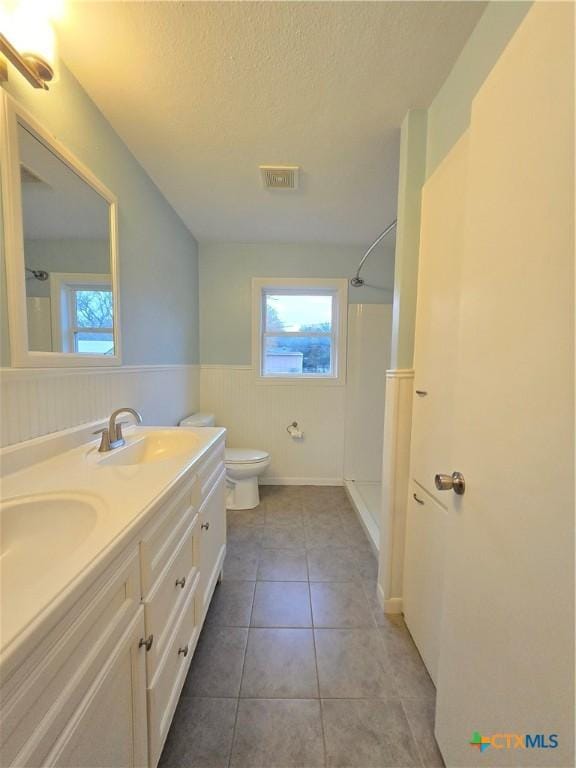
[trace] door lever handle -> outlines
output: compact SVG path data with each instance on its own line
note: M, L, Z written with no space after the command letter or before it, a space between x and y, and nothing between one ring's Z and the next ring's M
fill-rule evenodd
M458 495L463 495L465 492L465 481L463 475L459 472L455 471L451 475L443 474L435 474L435 486L437 490L442 491L453 490Z

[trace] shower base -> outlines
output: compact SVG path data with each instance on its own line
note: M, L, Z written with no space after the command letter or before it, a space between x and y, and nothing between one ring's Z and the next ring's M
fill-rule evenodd
M380 526L381 504L381 483L378 481L363 481L345 480L344 484L348 495L372 544L376 551L379 551Z

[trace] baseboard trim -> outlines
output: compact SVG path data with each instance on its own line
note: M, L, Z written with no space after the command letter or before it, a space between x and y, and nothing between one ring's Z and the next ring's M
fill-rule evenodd
M330 486L341 486L345 483L342 478L325 478L303 477L264 477L259 480L259 485L284 485L288 486L293 485Z
M384 597L384 593L381 585L377 584L377 590L378 600L385 614L403 614L403 601L401 597L397 597L386 599Z

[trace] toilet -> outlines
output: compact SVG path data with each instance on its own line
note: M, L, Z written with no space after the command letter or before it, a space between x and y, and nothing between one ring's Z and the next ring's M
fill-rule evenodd
M226 505L228 510L242 510L256 508L259 503L258 477L266 470L270 463L270 454L265 451L253 449L236 449L226 448L225 455L226 479L228 488ZM215 414L203 413L195 413L180 421L179 426L184 427L215 427Z

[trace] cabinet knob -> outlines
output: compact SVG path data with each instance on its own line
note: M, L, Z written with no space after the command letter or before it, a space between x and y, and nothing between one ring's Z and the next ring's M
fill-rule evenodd
M206 530L208 530L210 525L210 523L208 522L201 524L201 529Z
M154 638L153 634L150 634L147 639L142 638L140 639L138 647L140 648L144 646L145 647L147 652L150 651L151 648L153 644L153 640Z
M185 646L178 649L178 655L183 655L181 656L186 657L188 653L188 645L185 645Z
M181 577L183 578L178 579L175 581L175 585L176 587L179 586L183 589L185 586L186 581L186 577Z

